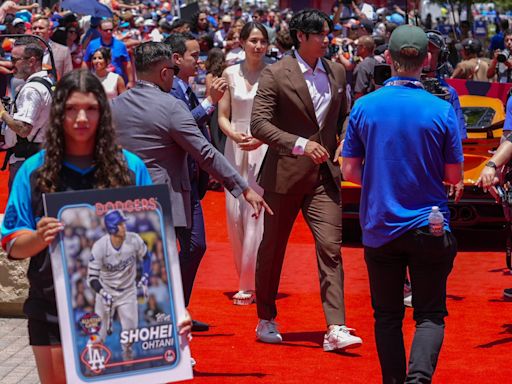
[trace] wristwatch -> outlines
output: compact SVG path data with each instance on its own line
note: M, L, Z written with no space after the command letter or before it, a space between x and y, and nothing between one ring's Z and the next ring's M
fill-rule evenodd
M487 167L494 168L496 171L497 167L496 164L492 161L488 161L485 165Z

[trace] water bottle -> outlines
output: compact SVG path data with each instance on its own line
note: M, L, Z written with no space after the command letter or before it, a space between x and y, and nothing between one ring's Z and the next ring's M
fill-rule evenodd
M438 206L433 206L428 218L429 224L429 229L431 234L435 236L443 236L444 234L444 217Z

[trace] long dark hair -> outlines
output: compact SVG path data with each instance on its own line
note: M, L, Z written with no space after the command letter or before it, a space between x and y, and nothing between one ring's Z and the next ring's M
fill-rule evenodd
M268 32L264 25L262 23L258 22L251 22L253 21L246 23L243 27L240 33L240 40L247 41L251 33L254 29L256 29L260 31L267 42L268 44L269 40L269 37Z
M100 114L96 136L96 141L93 156L95 168L95 188L106 188L130 185L132 184L127 166L120 147L116 144L115 135L109 103L102 84L96 76L87 70L78 70L67 73L58 83L53 98L50 114L49 124L46 136L45 147L46 151L44 163L40 170L37 183L41 192L56 192L59 184L59 178L66 151L66 144L64 132L64 121L66 112L65 108L66 102L73 92L93 93L99 104Z
M110 64L111 60L111 50L107 47L102 47L104 46L100 47L93 53L93 57L97 52L101 53L106 65ZM91 60L92 62L92 57Z

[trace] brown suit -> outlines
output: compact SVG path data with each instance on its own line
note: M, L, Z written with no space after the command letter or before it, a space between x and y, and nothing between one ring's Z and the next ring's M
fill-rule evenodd
M286 57L279 62L266 68L261 75L252 113L251 126L252 135L269 145L259 176L259 183L265 190L264 197L274 212L274 217L265 213L263 238L258 251L256 274L257 305L259 318L269 320L278 315L275 303L286 246L294 221L301 209L315 239L322 301L327 324L345 324L345 317L343 293L343 272L341 258L341 193L340 189L341 175L339 167L331 161L338 143L337 138L347 111L345 90L346 86L345 71L341 65L323 60L330 84L331 98L330 105L322 128L318 124L313 105L304 77L295 57ZM321 166L316 165L309 157L292 155L292 151L298 136L318 142L330 152L330 159Z

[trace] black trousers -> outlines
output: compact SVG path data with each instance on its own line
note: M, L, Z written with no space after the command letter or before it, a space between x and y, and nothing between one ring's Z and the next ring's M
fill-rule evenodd
M374 310L376 343L381 367L383 383L431 383L444 337L444 318L448 313L446 307L446 282L452 268L457 249L456 240L451 232L447 232L441 237L436 237L430 234L427 227L412 230L378 248L365 247L365 259L368 270L373 310ZM408 369L406 371L406 357L402 329L402 325L405 309L403 302L403 287L407 266L409 270L413 294L412 299L416 329L411 349Z

